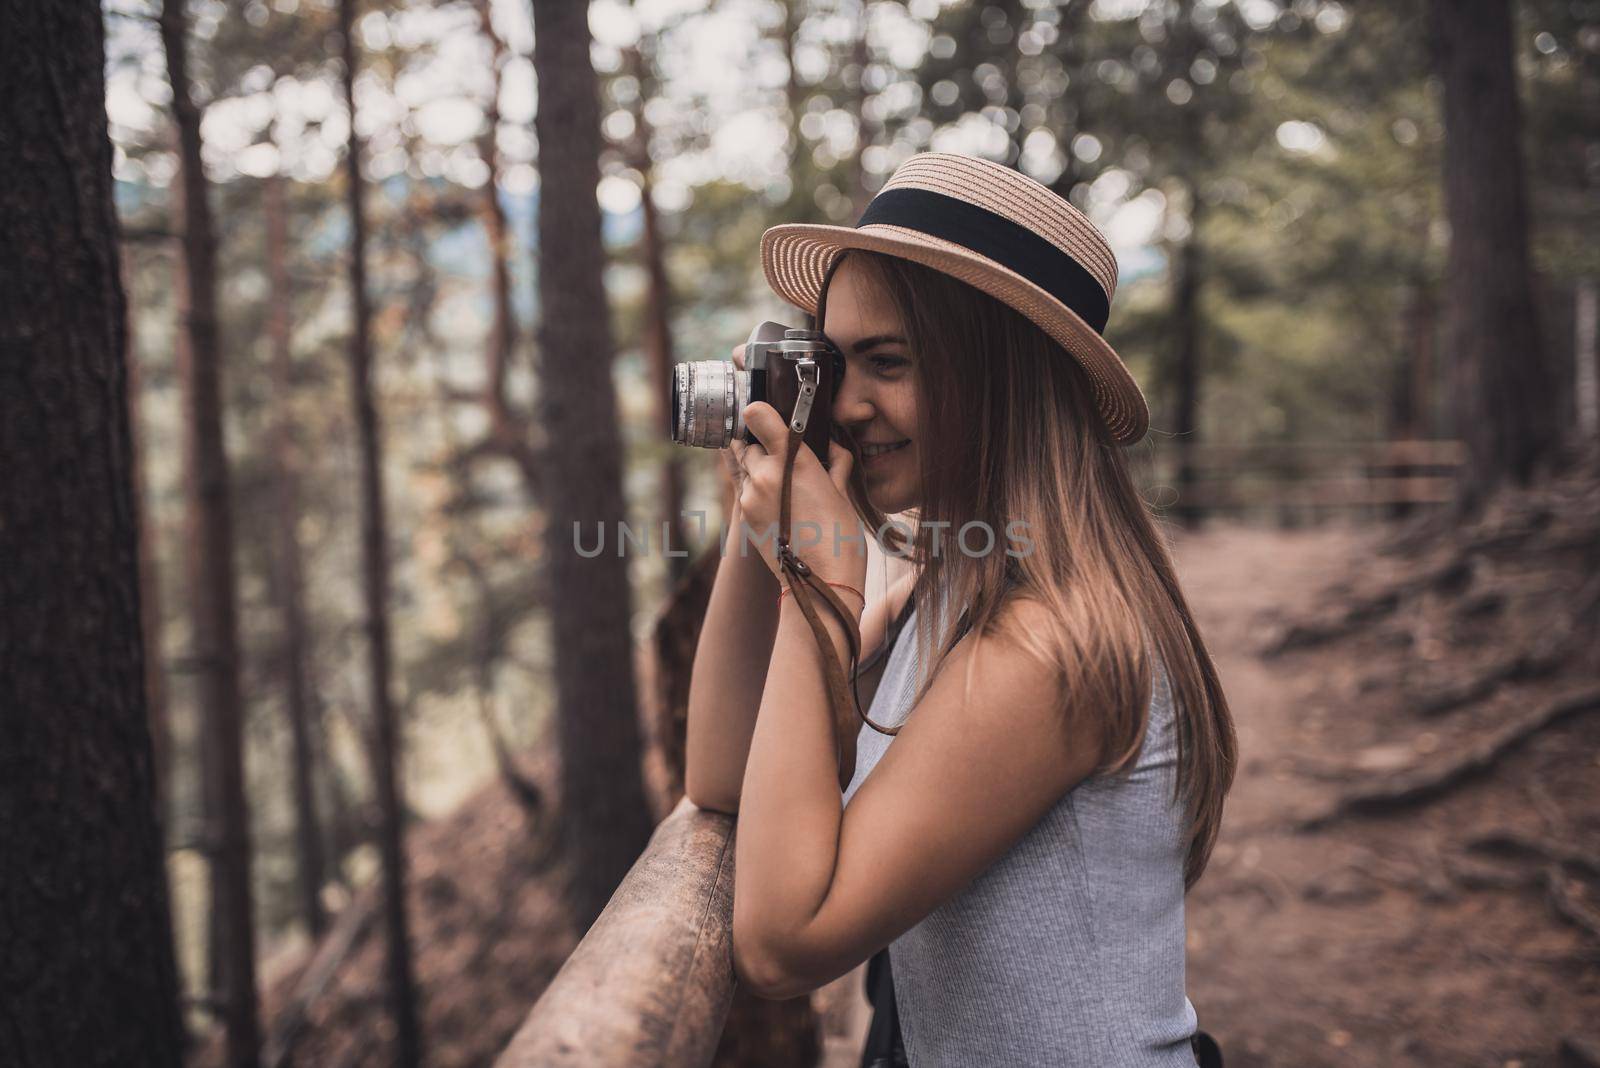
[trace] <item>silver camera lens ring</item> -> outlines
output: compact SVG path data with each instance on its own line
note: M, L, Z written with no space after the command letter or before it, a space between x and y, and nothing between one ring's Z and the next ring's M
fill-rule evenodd
M674 391L677 408L674 440L686 446L705 448L725 448L737 435L744 432L742 414L749 392L749 373L739 369L729 361L710 360L681 363L674 368Z
M693 404L695 376L693 366L687 363L681 363L674 366L673 399L675 414L673 425L673 440L680 444L690 444L694 436L694 419Z

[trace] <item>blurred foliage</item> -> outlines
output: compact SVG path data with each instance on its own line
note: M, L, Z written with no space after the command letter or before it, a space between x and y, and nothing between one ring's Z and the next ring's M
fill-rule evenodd
M656 464L668 451L641 341L647 280L639 249L637 110L650 122L649 164L661 211L677 359L722 359L759 318L796 318L765 289L756 253L762 230L782 220L851 224L867 194L914 150L964 151L1004 160L1067 196L1111 236L1123 268L1108 334L1145 388L1155 417L1146 453L1162 449L1170 430L1172 331L1168 263L1189 239L1190 195L1204 199L1201 439L1225 442L1365 441L1388 434L1392 393L1418 341L1407 311L1439 286L1446 240L1437 178L1442 134L1419 0L1348 6L1322 0L973 0L721 0L706 4L608 0L590 5L608 151L601 186L633 523L658 525ZM511 462L463 460L483 434L490 253L478 212L488 168L478 154L492 72L472 2L404 0L363 15L358 127L367 142L378 385L387 429L396 636L406 720L408 798L422 814L446 811L495 766L479 713L488 694L514 747L536 741L547 709L538 588L539 514ZM348 330L341 158L348 119L337 99L337 44L331 0L192 0L195 69L219 222L229 431L236 490L260 925L272 937L294 932L292 834L270 523L269 416L290 405L298 431L315 690L324 713L324 809L345 882L365 872L354 461L341 350ZM108 92L135 331L153 544L158 548L177 750L173 837L187 974L195 977L204 903L190 872L199 801L193 697L185 683L184 545L169 186L174 170L163 68L150 0L107 0ZM1545 304L1566 315L1575 278L1600 273L1599 3L1532 0L1521 5L1518 38L1538 267ZM499 98L500 200L510 219L517 343L507 393L518 410L532 410L537 175L530 23L522 0L494 0L493 24L508 46ZM268 371L262 182L281 170L290 194L294 393L278 396ZM637 629L642 636L664 590L663 560L635 557ZM690 458L690 505L717 515L713 457ZM1559 325L1548 334L1557 365L1571 367L1571 330ZM644 56L645 77L628 73L622 49L635 44Z

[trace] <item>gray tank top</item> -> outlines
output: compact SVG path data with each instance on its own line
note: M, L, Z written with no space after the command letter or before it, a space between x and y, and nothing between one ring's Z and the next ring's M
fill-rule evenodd
M1196 1066L1190 1043L1198 1018L1186 994L1183 809L1173 801L1175 741L1171 692L1159 660L1147 736L1131 778L1119 782L1092 776L1070 791L994 865L888 946L901 1030L912 1068L964 1068L986 1065L1114 1068ZM917 683L916 609L912 610L891 650L869 714L885 726L905 721ZM855 773L843 796L846 805L894 739L862 724Z

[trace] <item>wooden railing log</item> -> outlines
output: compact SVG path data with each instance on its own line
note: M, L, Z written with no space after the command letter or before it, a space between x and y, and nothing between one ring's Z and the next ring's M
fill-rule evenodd
M734 991L731 930L733 890L733 817L700 809L685 797L655 829L647 846L596 921L533 1008L496 1064L498 1068L558 1068L562 1066L697 1068L711 1063Z

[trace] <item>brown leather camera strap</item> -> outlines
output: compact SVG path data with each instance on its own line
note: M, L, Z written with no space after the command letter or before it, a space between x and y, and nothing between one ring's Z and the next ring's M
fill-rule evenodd
M860 707L858 691L851 679L855 674L861 643L859 624L855 614L823 579L795 552L790 543L790 503L793 466L804 436L792 428L788 429L780 498L780 515L776 552L788 588L809 624L819 648L836 736L841 790L847 787L854 773L857 726L857 718L882 734L898 734L899 726L884 727L872 721ZM840 665L833 641L811 595L818 594L844 625L849 649L848 664Z

